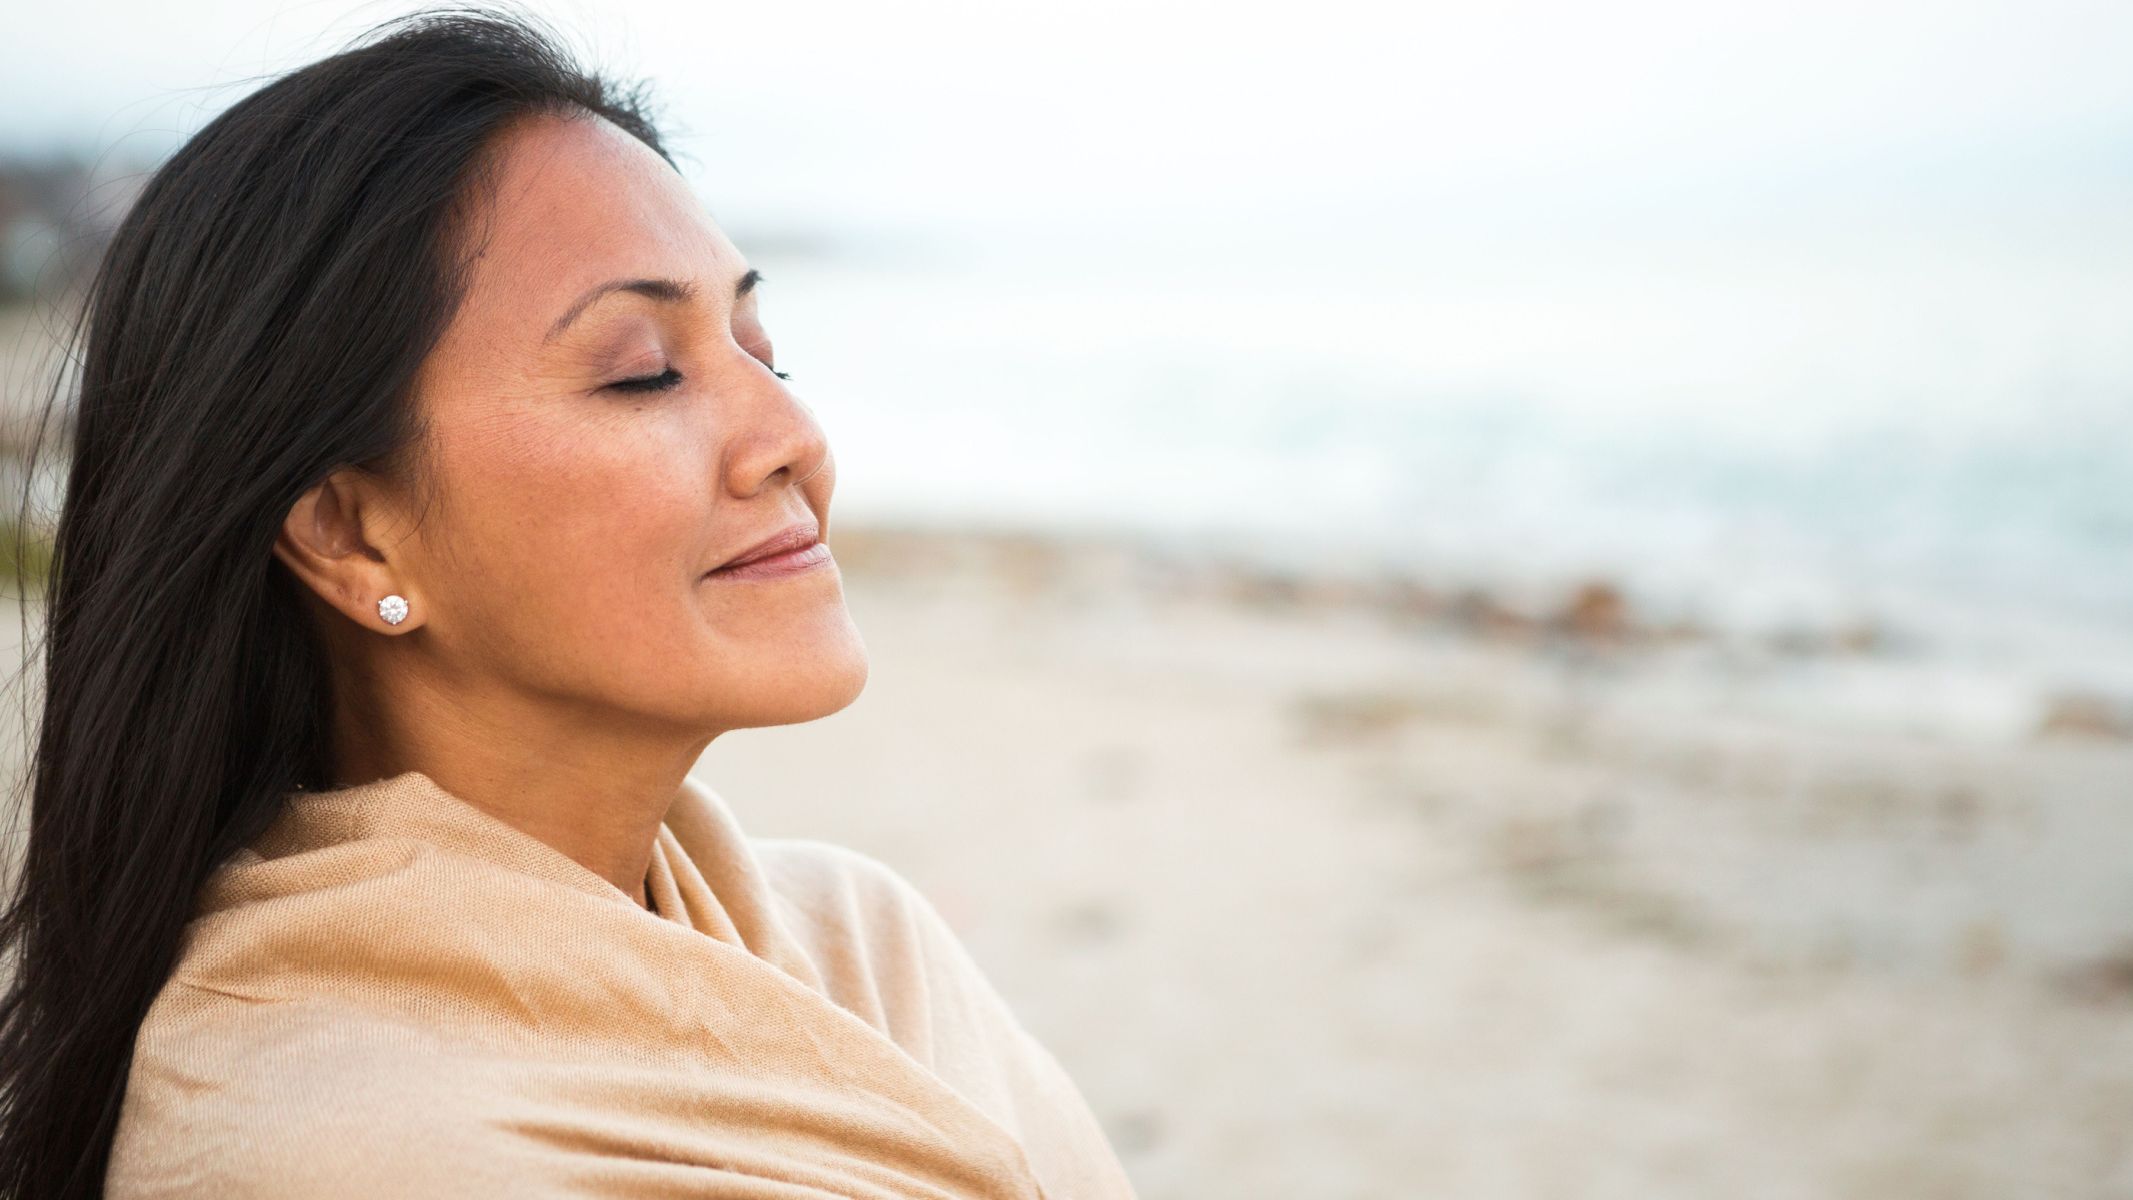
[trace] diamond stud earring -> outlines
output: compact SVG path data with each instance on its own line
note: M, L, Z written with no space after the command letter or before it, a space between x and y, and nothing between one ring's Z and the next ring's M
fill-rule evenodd
M382 619L390 625L397 625L406 618L408 611L408 603L404 597L394 594L385 597L379 601L378 610Z

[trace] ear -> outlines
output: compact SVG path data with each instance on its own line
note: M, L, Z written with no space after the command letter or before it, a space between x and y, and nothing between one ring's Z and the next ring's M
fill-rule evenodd
M339 469L301 495L292 506L273 545L273 553L326 603L366 628L389 633L405 633L425 623L426 610L404 572L405 562L395 562L382 547L397 545L397 539L389 537L395 512L374 476L354 467ZM379 613L379 601L396 593L408 602L407 616L397 625L387 623Z

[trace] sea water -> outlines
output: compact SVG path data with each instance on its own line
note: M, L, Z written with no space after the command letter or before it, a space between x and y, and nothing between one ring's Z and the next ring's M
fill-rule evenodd
M1420 232L1383 217L1348 228L858 231L803 253L765 238L763 315L794 386L830 430L847 519L1128 531L1306 569L1395 571L1545 605L1584 579L1611 580L1647 615L1749 634L1868 625L1930 673L1883 684L2013 730L2053 693L2133 694L2133 220L2101 206L2041 219L2034 206L2016 213L1912 214L1827 228L1807 219L1746 228L1679 221L1572 231L1510 221Z

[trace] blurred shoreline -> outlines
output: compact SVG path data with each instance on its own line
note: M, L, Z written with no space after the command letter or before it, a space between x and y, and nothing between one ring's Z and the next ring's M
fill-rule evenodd
M1243 550L1209 552L1165 536L837 519L830 538L841 563L872 576L911 578L947 570L985 574L1026 595L1061 593L1089 599L1126 593L1152 603L1203 602L1302 620L1370 621L1392 634L1466 638L1526 651L1542 658L1621 671L1670 667L1704 671L1714 686L1737 692L1760 687L1800 720L1898 721L1901 731L2000 742L2067 737L2133 741L2133 699L2099 687L2069 686L1989 697L1988 709L1934 709L1935 697L1924 693L1946 666L1932 642L1901 622L1871 618L1816 624L1802 620L1773 629L1730 629L1699 619L1645 611L1631 598L1633 581L1592 574L1554 588L1500 587L1385 567L1343 571L1324 565L1279 565ZM1909 686L1922 689L1891 710L1889 693Z

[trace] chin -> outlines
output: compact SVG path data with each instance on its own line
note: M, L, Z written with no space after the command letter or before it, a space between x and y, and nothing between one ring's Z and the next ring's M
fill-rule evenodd
M829 716L847 707L862 693L868 677L869 663L865 648L854 631L845 646L826 647L808 659L813 667L804 674L781 679L776 696L763 696L735 721L734 727L759 727L802 723Z

